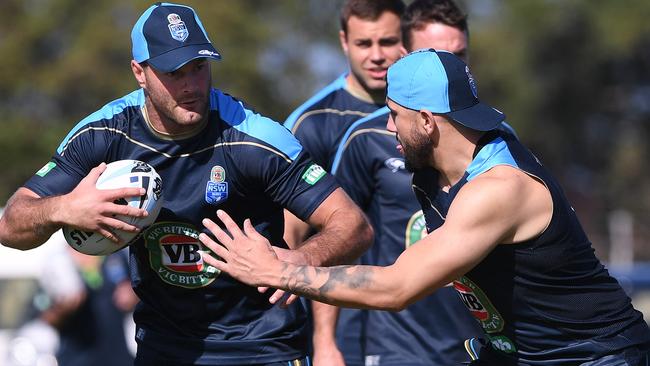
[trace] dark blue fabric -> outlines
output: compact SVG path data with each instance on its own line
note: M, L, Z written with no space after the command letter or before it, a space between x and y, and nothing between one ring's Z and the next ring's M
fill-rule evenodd
M327 92L323 94L319 93L320 99L308 101L309 105L304 105L298 108L302 113L293 116L284 123L287 126L313 158L315 162L324 167L327 171L331 171L333 161L340 141L347 129L356 121L384 106L360 100L344 89L344 83L336 83L334 88L326 88Z
M539 237L523 243L497 246L482 262L454 283L471 313L481 322L493 351L519 365L537 365L576 364L589 361L628 347L650 344L650 332L640 313L633 308L629 298L596 257L574 211L557 182L533 155L512 135L498 130L487 134L481 141L474 159L467 169L464 177L446 193L439 189L436 171L426 170L415 173L413 180L414 190L424 211L429 232L442 225L453 199L466 183L495 166L505 164L520 169L544 183L549 189L553 202L553 215L548 227Z
M307 219L326 197L338 187L333 177L326 175L316 182L309 182L302 177L314 163L284 127L245 108L241 102L213 88L211 98L211 110L207 127L195 136L174 140L159 137L148 126L140 111L144 100L141 90L110 104L119 108L106 108L80 123L61 145L58 153L53 157L56 167L43 177L36 175L24 185L41 196L68 193L95 165L122 159L137 159L151 164L162 178L164 204L158 218L130 248L132 282L143 303L135 311L138 343L155 351L162 357L181 363L264 363L301 358L306 355L305 308L300 302L284 310L268 303L271 292L262 294L205 264L200 256L201 245L197 238L200 232L207 232L200 221L207 217L217 222L216 209L224 209L240 226L245 218L250 218L257 230L275 245L287 248L283 238L283 207L287 208L300 218ZM117 113L108 117L110 109Z
M417 245L418 240L426 234L425 220L411 188L411 174L405 170L404 159L396 149L395 134L386 130L388 110L383 115L356 124L346 133L347 139L341 142L338 154L340 158L335 176L343 188L368 216L375 231L375 241L372 247L362 258L363 263L385 266L392 264L408 245ZM381 365L457 365L470 360L463 347L464 339L483 334L477 322L470 316L453 288L444 288L399 312L377 311L367 311L367 319L363 328L364 338L363 343L364 357Z

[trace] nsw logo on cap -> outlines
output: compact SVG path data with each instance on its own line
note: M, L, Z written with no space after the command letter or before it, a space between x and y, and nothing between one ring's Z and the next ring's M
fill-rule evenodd
M170 31L172 38L178 41L183 42L189 37L189 31L184 23L178 14L172 13L167 16L168 23L169 21L168 27Z

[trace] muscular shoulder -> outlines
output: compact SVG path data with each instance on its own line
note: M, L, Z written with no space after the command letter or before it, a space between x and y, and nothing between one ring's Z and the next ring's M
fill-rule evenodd
M552 201L550 193L544 184L536 178L514 167L507 165L497 165L466 184L459 192L450 208L449 216L456 215L462 215L470 220L476 220L471 225L480 225L488 222L493 225L505 228L501 239L504 243L524 241L540 234L549 222L552 214Z

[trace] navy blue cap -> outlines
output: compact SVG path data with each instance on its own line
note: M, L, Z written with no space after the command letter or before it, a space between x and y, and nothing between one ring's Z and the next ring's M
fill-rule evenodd
M150 7L143 13L134 26L131 34L133 59L139 63L146 62L156 69L163 72L171 72L176 70L192 60L199 58L209 58L217 60L221 59L220 55L211 43L203 26L195 11L190 7L183 5L168 3L156 3Z
M495 129L506 118L503 113L490 106L479 101L476 84L468 66L461 59L449 52L430 49L426 49L413 52L405 56L389 67L387 74L387 98L406 108L414 110L427 110L433 113L446 115L455 121L469 128L480 131L487 131Z

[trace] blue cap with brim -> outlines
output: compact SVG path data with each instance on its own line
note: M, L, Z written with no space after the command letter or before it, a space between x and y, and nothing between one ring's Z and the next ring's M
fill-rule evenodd
M388 69L387 78L387 97L394 102L406 108L414 110L427 110L433 113L446 115L455 121L469 128L480 131L487 131L495 129L506 118L503 113L488 105L479 101L475 82L468 67L461 59L449 52L430 49L416 51L407 55L396 62Z
M176 70L191 61L198 58L208 58L220 61L221 56L211 43L203 26L195 11L191 7L169 3L156 3L147 9L136 22L131 34L133 59L139 63L146 62L156 69L163 72L171 72Z

